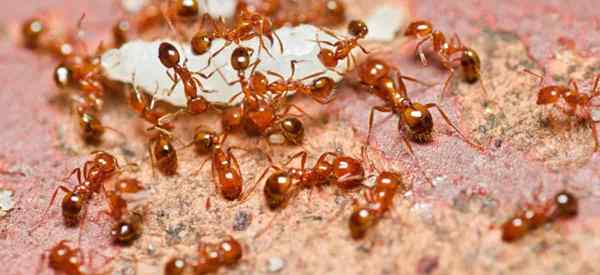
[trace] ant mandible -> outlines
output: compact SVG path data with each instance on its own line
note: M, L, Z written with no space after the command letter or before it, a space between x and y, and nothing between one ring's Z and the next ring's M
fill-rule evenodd
M600 150L600 144L597 132L596 122L594 122L591 113L591 108L600 106L600 105L593 105L592 100L596 97L600 96L600 89L597 88L600 81L600 74L597 75L590 93L588 94L581 93L575 80L571 79L567 86L561 85L556 85L542 86L544 81L545 73L541 76L525 68L525 72L537 77L540 79L538 95L536 104L543 105L557 104L561 98L567 103L569 109L558 108L569 116L578 116L577 109L583 110L580 114L581 118L588 122L591 129L595 144L594 151L596 152ZM570 86L574 87L571 90Z
M354 20L348 23L348 32L352 37L348 39L342 39L333 32L329 30L321 28L321 30L338 40L334 43L320 40L317 33L316 41L320 49L318 57L321 62L326 68L334 71L343 76L344 74L336 70L339 61L346 59L347 72L351 69L352 64L356 65L357 63L356 58L352 52L353 49L357 47L361 49L366 54L370 53L359 43L359 39L364 39L368 33L368 26L362 21L358 20ZM334 49L321 48L321 43L334 47Z
M521 239L529 233L545 224L552 222L558 219L570 219L576 217L578 213L578 200L573 194L564 190L557 193L553 199L539 205L528 206L524 209L523 209L503 223L501 227L502 233L501 239L505 242L513 242Z
M434 51L441 60L442 66L451 73L445 82L442 95L444 94L450 81L454 75L455 62L460 61L460 67L462 68L465 81L469 83L474 83L479 80L482 90L487 94L485 87L482 82L481 77L481 62L478 54L474 49L464 46L456 33L448 42L443 32L434 29L432 23L426 20L417 20L410 23L404 35L421 39L416 46L416 50L423 65L427 65L427 60L421 46L429 40L432 40L432 46ZM450 57L459 52L461 56L451 60Z

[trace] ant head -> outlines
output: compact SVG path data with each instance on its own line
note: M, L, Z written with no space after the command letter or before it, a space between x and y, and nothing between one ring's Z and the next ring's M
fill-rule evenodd
M349 226L352 239L360 239L364 238L369 228L373 226L377 220L375 213L370 209L366 207L360 207L353 211L350 217L349 222Z
M379 79L383 77L388 75L390 71L390 67L383 61L379 59L375 58L369 58L359 66L359 75L362 82L368 85L375 85Z
M364 38L368 33L368 28L366 24L363 21L359 20L354 20L349 23L348 28L348 32L353 36L359 38Z
M230 62L233 69L237 71L241 71L247 69L250 65L250 60L252 53L253 55L253 50L249 48L243 47L237 47L232 53Z
M66 65L61 63L54 70L54 76L53 74L54 81L57 87L61 89L65 88L73 83L73 73L70 68Z
M39 47L39 39L42 34L46 32L46 27L44 23L38 18L33 18L24 22L22 26L22 33L25 44L26 47L32 49Z
M302 121L294 117L289 117L284 119L280 122L280 126L283 134L287 141L292 144L301 144L303 140L304 136L304 127Z
M212 37L210 37L207 33L203 32L197 32L192 38L191 43L191 47L194 54L198 55L202 55L206 53L211 47L212 43Z
M544 105L557 103L562 96L570 90L566 87L564 86L550 85L552 86L547 86L540 89L538 93L537 102L538 105Z
M325 98L329 97L332 93L334 89L335 85L335 81L329 77L325 76L317 78L313 82L311 87L311 92L315 97L320 98Z
M191 18L195 17L199 15L199 7L198 0L177 0L176 3L176 11L178 16L184 17Z
M433 122L431 113L428 111L427 107L421 104L417 103L413 103L409 107L404 109L402 113L402 119L406 124L411 133L421 141L425 142L431 137L431 133L433 129Z
M227 240L222 241L219 245L219 250L221 250L222 254L222 260L225 265L229 265L234 264L239 261L242 257L242 247L240 243L236 240L232 238L228 238Z
M290 193L293 186L292 179L288 173L284 171L278 171L270 175L265 184L264 191L265 197L269 208L274 209L278 208L284 204L288 197Z
M195 147L198 154L206 154L212 152L215 147L219 142L217 134L211 131L203 130L199 129L195 132L193 143Z
M418 20L410 23L405 32L405 36L409 36L424 37L430 35L433 31L433 27L431 22L426 20Z
M574 195L567 191L563 190L555 195L554 199L554 203L556 207L555 214L556 218L564 218L562 219L571 218L577 216L578 212L578 200Z
M165 67L170 68L177 66L180 60L180 56L178 50L171 43L167 42L162 42L159 47L159 58L161 62Z

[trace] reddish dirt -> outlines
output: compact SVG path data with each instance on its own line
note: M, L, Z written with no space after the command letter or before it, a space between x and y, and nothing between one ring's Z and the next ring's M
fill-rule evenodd
M232 234L245 243L246 259L229 273L268 273L269 262L276 258L283 259L282 274L507 274L598 274L598 231L600 168L600 155L594 154L590 129L584 124L573 122L551 108L544 110L535 105L536 81L518 71L525 67L540 70L543 64L551 77L546 81L566 83L571 76L581 82L580 88L587 91L594 75L600 73L600 15L593 0L579 1L575 4L565 1L423 1L394 3L409 6L413 17L429 18L444 31L459 33L465 42L480 52L483 62L483 76L489 95L483 95L479 86L463 84L457 76L444 100L439 100L441 85L425 88L409 84L410 93L417 101L440 103L460 129L487 148L485 155L467 145L434 113L436 129L433 143L413 146L422 170L418 169L402 142L395 116L379 115L375 128L373 157L378 165L402 172L415 190L406 200L397 200L395 208L364 241L356 242L348 238L347 219L350 212L350 199L332 188L301 195L279 214L271 227L258 239L252 237L275 217L267 209L259 191L243 206L231 208L215 193L208 169L194 175L201 160L191 152L182 152L181 176L170 179L152 176L147 162L142 164L143 171L134 175L151 187L145 236L132 247L122 249L111 244L107 236L110 226L108 218L96 214L104 205L100 199L93 200L82 237L81 249L94 255L93 266L100 269L107 257L115 257L108 269L123 274L136 269L143 274L157 273L170 254L187 252L190 256L198 241L214 240L225 234ZM29 235L28 230L38 221L53 191L69 171L82 163L94 148L82 145L77 136L73 118L51 82L52 59L31 53L18 47L17 24L33 14L49 10L67 26L74 25L82 12L86 13L85 27L91 40L100 40L117 15L110 1L26 1L0 11L0 72L4 79L0 95L4 115L0 119L0 188L14 191L15 208L0 218L0 254L6 274L52 273L39 263L41 253L62 239L77 241L79 228L64 228L58 205L54 205L45 224ZM369 109L382 102L344 83L339 90L339 100L321 114L329 117L327 124L319 122L309 126L305 148L312 154L311 163L321 152L339 149L357 157L366 135ZM507 245L500 241L498 230L491 228L504 220L523 202L532 200L532 194L541 183L544 187L540 197L547 198L562 187L572 190L581 198L581 213L577 219L542 229L519 243ZM113 96L105 117L106 124L128 131L128 144L120 145L115 135L102 147L118 155L119 159L143 162L146 141L142 126L125 107L120 96ZM399 39L379 53L407 74L435 84L444 81L447 73L433 66L423 69L413 56L414 43ZM249 184L262 171L267 161L252 155L241 155L242 169ZM187 139L192 126L200 122L188 122L177 133ZM316 114L321 106L301 101L308 111ZM298 149L277 149L276 160ZM435 188L428 187L424 173L433 179ZM207 117L201 124L215 123L215 117ZM208 198L213 202L210 210L203 209ZM138 266L129 260L134 256L140 259ZM233 140L248 144L253 142L238 138Z

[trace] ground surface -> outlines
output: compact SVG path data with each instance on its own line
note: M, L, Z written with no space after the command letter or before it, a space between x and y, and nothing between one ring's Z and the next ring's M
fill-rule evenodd
M239 266L223 272L238 274L277 272L290 274L599 274L600 226L600 155L594 154L591 130L585 125L566 118L551 108L544 109L535 105L536 80L519 72L523 67L539 71L545 66L550 82L566 83L570 77L577 79L582 90L589 90L593 76L600 73L600 13L594 0L577 1L576 5L566 1L421 1L384 1L408 9L413 17L431 19L444 31L460 33L465 42L480 52L483 62L483 76L489 95L484 95L480 87L456 81L451 84L451 92L440 101L440 85L426 89L410 84L410 94L418 101L439 102L464 132L488 148L484 155L461 141L439 117L435 115L436 132L432 144L413 145L422 170L418 169L401 141L394 117L378 116L372 156L380 167L401 172L415 190L404 199L397 199L393 209L364 241L354 241L349 238L347 226L350 196L329 188L302 193L284 210L277 214L267 210L260 192L255 193L245 205L231 208L215 192L208 167L196 172L202 160L189 150L180 154L180 175L173 178L153 177L148 162L142 163L142 172L127 175L140 179L149 189L145 230L142 238L130 248L113 246L108 239L109 218L94 215L105 206L99 198L93 201L82 239L82 249L95 255L93 265L99 269L105 259L98 254L115 258L106 268L117 274L156 273L171 255L186 253L191 256L198 241L213 241L229 233L244 243L245 259ZM48 222L30 236L26 232L39 218L60 178L82 163L95 147L84 146L77 136L74 121L59 93L51 83L52 60L32 54L16 46L15 25L40 10L50 9L66 19L65 24L74 24L82 12L86 12L86 24L91 37L105 35L105 27L117 17L110 1L21 1L0 11L0 107L2 111L0 122L0 189L12 191L13 209L0 213L0 256L5 274L30 274L36 270L42 252L62 239L77 240L78 230L64 228L57 203L50 214ZM338 90L339 100L325 109L307 102L297 102L322 120L309 125L305 147L311 154L311 163L322 152L336 150L358 156L367 130L368 110L380 100L356 91L347 82ZM541 183L543 199L560 189L569 188L581 198L581 215L575 220L546 227L515 244L502 243L496 226L507 218L521 203L532 200L531 195ZM106 124L127 131L127 144L120 145L118 136L110 136L102 148L116 154L122 162L141 162L145 156L144 127L126 107L119 95L109 100L105 118ZM403 73L431 82L442 82L447 74L435 67L422 68L413 57L414 43L399 39L377 52L402 68ZM267 164L266 160L251 154L240 154L245 179L251 184ZM208 117L202 120L187 123L176 133L187 140L194 125L216 125L216 117ZM277 160L300 149L274 147L272 152ZM356 14L373 7L373 1L361 3L350 10ZM256 141L242 137L231 139L232 143L251 144ZM264 234L253 239L276 215L276 219ZM432 178L435 188L428 187L424 174ZM211 208L207 211L204 204L210 198ZM42 266L42 273L52 273Z

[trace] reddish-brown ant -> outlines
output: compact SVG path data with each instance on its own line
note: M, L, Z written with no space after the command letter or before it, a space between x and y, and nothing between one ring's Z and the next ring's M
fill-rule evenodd
M367 60L366 67L371 69L364 69L359 71L362 82L368 84L369 89L386 101L386 105L373 107L370 112L369 119L369 128L367 138L367 144L369 143L373 126L375 112L392 112L399 115L399 129L404 131L403 139L411 154L414 156L414 152L409 142L409 138L418 143L424 143L432 140L433 122L432 116L428 109L434 108L437 109L444 119L459 135L464 142L482 151L482 147L468 140L464 135L450 120L444 111L436 103L422 104L411 101L407 94L407 91L403 79L418 82L415 78L402 75L396 68L396 82L390 75L390 69L382 62L375 59Z
M364 22L359 20L353 20L348 25L348 32L352 37L348 39L342 39L333 32L325 29L321 29L326 33L338 40L335 43L319 40L318 35L316 41L321 49L318 55L319 59L324 66L329 69L337 72L336 68L339 62L346 59L346 64L347 70L351 69L352 64L356 65L357 62L352 50L357 47L361 49L366 54L370 53L359 43L359 39L364 39L368 33L368 28ZM321 43L334 47L334 49L329 49L321 48ZM337 73L343 75L343 74L339 72Z
M107 212L108 215L116 221L120 220L127 214L129 210L127 201L122 197L122 194L133 194L142 191L143 187L139 181L135 179L131 178L126 178L118 181L115 185L115 191L106 191L105 196L108 202L109 209Z
M355 207L349 219L349 227L352 239L360 239L364 237L369 229L374 226L389 209L392 205L393 201L398 189L402 189L402 193L408 190L407 186L403 184L401 175L399 173L383 171L376 178L374 188L367 191L365 196L368 204L365 206Z
M166 129L162 128L158 126L154 126L150 128L159 131L150 141L148 148L153 169L155 167L163 174L167 176L172 176L177 174L178 164L177 152L174 146L171 141L174 139L173 135Z
M183 85L185 94L187 98L187 111L192 114L199 114L204 112L209 108L210 104L206 99L198 94L198 90L206 92L198 78L194 77L195 74L205 79L210 78L214 72L208 75L196 72L190 72L186 66L187 58L182 65L179 65L180 55L176 47L168 42L162 42L159 47L159 58L161 62L167 69L166 73L173 82L169 95L174 89L181 79ZM173 69L173 74L170 73L169 69Z
M311 74L300 79L294 79L296 68L296 64L302 61L293 60L290 62L291 70L290 77L286 79L280 74L272 71L268 71L267 74L277 77L279 80L269 83L266 89L272 93L279 96L285 96L289 92L293 92L309 96L318 103L325 104L331 102L334 98L331 96L334 90L335 82L329 77L325 76L315 79L311 85L306 85L302 83L303 81L320 76L326 72L319 72Z
M550 200L538 206L530 206L525 209L521 210L515 215L502 224L502 240L506 242L513 242L519 240L532 231L547 223L553 222L558 219L570 219L576 217L578 213L578 200L574 195L567 191L564 190L557 193L552 200Z
M76 249L72 248L68 245L68 241L63 240L42 254L42 264L47 257L48 261L48 266L56 272L63 274L75 275L79 275L88 274L88 273L84 265L84 256L79 248Z
M41 41L40 41L43 34L47 31L47 27L45 23L41 19L37 18L31 18L23 23L21 30L24 42L25 47L32 49L36 49L40 47Z
M443 90L444 92L454 75L454 67L457 65L453 65L456 61L460 61L460 67L462 68L465 81L469 83L474 83L479 80L483 91L488 94L481 80L481 62L479 56L476 51L471 48L464 46L456 33L448 42L443 32L434 29L432 23L426 20L418 20L410 23L404 35L421 39L416 46L416 50L423 65L427 65L427 60L421 46L427 41L432 40L433 49L440 59L442 66L451 73L445 82ZM462 55L458 58L450 60L451 56L458 53Z
M595 144L594 151L600 150L600 144L597 132L596 122L593 119L591 115L591 108L600 106L600 105L593 105L592 100L596 97L600 96L600 89L597 88L600 81L600 73L596 77L593 86L589 94L581 93L575 80L571 79L567 86L561 85L555 85L543 86L544 78L545 74L541 76L527 69L523 71L540 78L539 89L536 103L539 105L548 105L552 104L556 105L559 101L562 98L569 108L567 109L560 108L561 111L570 116L579 116L588 123L592 131ZM578 107L582 112L577 112Z
M245 149L237 147L231 147L226 150L222 147L227 137L227 133L217 134L214 132L206 130L202 127L198 127L195 132L194 138L189 146L194 145L197 153L201 155L210 154L211 164L211 171L216 190L220 190L221 195L226 199L231 200L236 200L241 196L243 189L243 181L241 172L237 158L233 155L232 150L237 149Z
M111 230L110 234L114 243L122 245L128 245L137 239L141 236L143 218L141 214L137 213L131 213L126 217L116 222L113 226Z
M231 266L236 264L241 260L243 253L241 244L230 235L227 239L217 243L200 243L197 250L197 261L194 266L194 274L207 274L217 272L219 268L226 266ZM178 275L185 274L191 264L187 262L185 258L178 257L174 257L169 260L165 266L164 273L167 275Z
M66 192L61 204L64 221L67 226L73 226L85 219L87 210L81 215L82 211L92 197L94 193L104 192L104 182L122 169L119 165L115 157L108 153L101 151L97 151L92 154L92 159L86 161L82 168L76 168L70 173L68 178L76 174L78 183L73 190L61 185L55 189L48 206L43 213L42 217L46 215L53 203L59 190ZM30 233L42 224L42 221L32 228Z
M265 170L256 182L254 187L248 192L248 196L252 191L271 169L275 171L266 180L263 192L268 206L272 209L284 207L290 199L294 197L303 188L310 188L322 186L326 184L333 184L344 190L351 189L359 186L364 178L364 170L360 161L350 157L331 152L323 153L312 168L305 167L308 154L306 151L302 151L290 157L288 161L281 166L275 164L269 156L270 165ZM300 168L286 168L287 165L297 158L301 158ZM333 162L328 161L328 157L334 157Z

